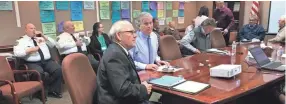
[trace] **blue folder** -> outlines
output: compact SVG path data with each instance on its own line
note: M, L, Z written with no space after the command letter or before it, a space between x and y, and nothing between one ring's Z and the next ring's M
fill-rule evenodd
M181 77L170 76L164 75L166 76L162 76L161 78L154 79L148 82L151 84L152 84L164 87L172 87L186 81L185 79Z

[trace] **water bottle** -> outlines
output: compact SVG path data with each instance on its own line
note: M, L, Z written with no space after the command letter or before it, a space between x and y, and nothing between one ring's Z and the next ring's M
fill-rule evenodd
M277 51L276 56L277 54L276 59L275 61L280 62L281 61L281 57L284 52L284 48L283 50L282 46L280 46Z
M234 40L232 44L231 57L231 64L235 64L235 60L236 52L236 45L237 45L235 41Z

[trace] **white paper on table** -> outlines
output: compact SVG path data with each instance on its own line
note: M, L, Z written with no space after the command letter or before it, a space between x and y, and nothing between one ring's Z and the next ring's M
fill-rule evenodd
M172 88L182 91L187 92L196 93L204 89L210 85L208 84L206 84L198 82L191 81L187 81L174 87Z
M184 69L182 68L175 68L174 66L170 66L162 65L163 66L159 66L157 71L160 72L174 72ZM164 71L164 69L165 69L165 70Z

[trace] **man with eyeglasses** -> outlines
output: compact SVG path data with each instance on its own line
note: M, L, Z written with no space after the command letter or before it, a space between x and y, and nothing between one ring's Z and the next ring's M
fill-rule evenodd
M159 44L158 41L157 35L153 32L153 23L152 18L153 18L151 14L146 12L142 12L136 19L136 23L139 28L139 31L137 31L138 36L136 39L136 44L134 48L133 48L129 51L134 61L137 70L142 70L147 69L147 70L151 69L152 70L156 70L158 69L158 65L169 65L169 63L165 61L161 61L160 58L157 53Z
M249 20L249 24L244 25L241 29L240 28L239 35L240 41L254 41L252 42L258 41L262 41L264 39L265 35L265 31L263 27L263 26L258 24L258 17L256 15L252 15L254 16L251 16Z
M120 20L113 24L108 35L110 36L113 41L109 46L103 55L103 56L98 69L96 82L97 82L96 86L97 90L94 96L94 104L150 104L149 100L149 95L152 89L152 85L149 84L145 81L141 82L139 77L137 73L135 65L128 51L135 46L136 42L136 38L137 36L133 27L131 23L125 20Z

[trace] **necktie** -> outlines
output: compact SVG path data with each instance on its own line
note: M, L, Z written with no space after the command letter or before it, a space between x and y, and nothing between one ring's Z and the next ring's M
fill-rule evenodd
M45 61L44 60L44 55L41 49L39 47L38 53L39 53L41 58L41 62ZM30 38L32 39L35 47L38 46L37 42L33 39L36 39L34 37Z
M77 46L77 48L78 52L82 52L81 46ZM75 42L77 42L77 39L73 36L75 35L71 34L72 37Z
M148 46L149 60L149 64L153 64L153 58L152 60L153 56L152 48L151 44L151 40L150 35L147 39Z

